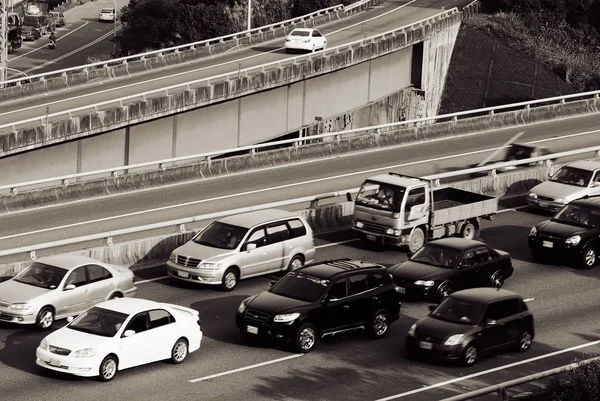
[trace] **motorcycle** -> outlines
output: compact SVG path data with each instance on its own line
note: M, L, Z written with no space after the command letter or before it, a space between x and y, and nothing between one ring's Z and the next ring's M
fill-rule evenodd
M56 49L56 41L54 40L50 40L50 43L48 44L48 48L53 50Z

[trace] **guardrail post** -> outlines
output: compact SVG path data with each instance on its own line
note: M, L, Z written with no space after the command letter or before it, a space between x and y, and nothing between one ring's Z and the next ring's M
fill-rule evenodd
M37 260L37 255L35 250L34 250L30 252L30 259L34 261Z
M350 201L348 202L352 201L352 195L349 191L348 193L347 191L346 196L347 201Z
M158 167L159 169L164 171L165 169L166 171L166 167L165 163L159 163Z
M508 397L506 389L503 387L499 387L497 393L497 400L500 401L507 401L508 399Z
M69 183L68 179L63 179L61 183L63 186L68 186L69 184Z
M437 187L440 187L441 185L440 181L441 180L437 179L434 181L434 185Z
M315 209L318 208L318 199L315 199L311 201L310 204L309 208L311 209Z
M113 240L113 238L111 237L107 237L107 244L108 246L112 246L114 245Z
M177 227L179 227L179 231L182 233L186 233L185 224L181 224Z
M18 193L18 191L16 187L14 187L10 189L10 193L13 195L17 195Z
M116 178L118 177L118 172L116 171L112 171L111 173L111 177Z
M497 171L498 170L494 169L490 171L490 175L493 177L496 177L497 175Z

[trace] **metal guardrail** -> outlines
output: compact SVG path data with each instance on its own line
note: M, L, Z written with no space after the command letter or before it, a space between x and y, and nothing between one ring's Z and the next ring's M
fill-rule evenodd
M21 188L59 182L63 185L68 185L70 181L79 181L83 178L92 177L96 179L100 176L106 174L115 177L124 171L151 168L142 171L161 169L183 162L190 162L194 160L204 160L209 161L213 157L227 154L245 152L255 153L261 150L283 145L300 146L300 144L319 142L328 139L337 140L359 133L368 134L372 132L381 132L385 130L395 130L412 126L417 126L441 120L448 120L457 121L462 117L473 117L483 115L493 115L497 113L521 108L528 109L533 107L544 106L555 103L565 103L569 100L577 100L594 97L600 99L600 90L562 96L478 109L410 120L342 131L327 133L294 139L289 139L228 149L172 158L121 166L111 167L99 170L65 175L0 186L0 192L8 190L15 195Z
M498 384L490 386L463 394L447 398L439 401L461 401L472 400L473 398L489 394L496 393L498 401L508 401L508 395L506 389L512 387L532 382L541 379L568 372L589 364L596 362L600 362L600 356L592 358L577 362L557 368L548 370Z
M129 56L82 65L29 76L26 78L17 78L0 82L0 84L7 85L13 84L18 85L22 84L59 76L87 69L100 68L126 63L132 61L141 60L146 58L159 57L165 54L174 53L188 50L192 50L195 48L245 37L258 33L289 25L294 25L320 15L337 11L350 12L372 1L373 0L361 0L347 6L341 4L316 11L312 13L291 19L231 34L205 40L142 53Z
M179 228L179 232L185 232L185 224L218 218L238 213L286 206L296 204L310 202L312 206L316 207L315 200L345 196L349 199L351 194L357 193L360 188L357 187L339 191L264 204L180 219L100 233L80 237L48 242L0 251L0 257L29 252L32 259L36 258L35 252L39 250L75 244L93 240L106 239L108 244L112 246L112 238L116 236L136 233L174 226ZM563 152L525 159L479 167L426 176L422 178L433 180L435 185L440 186L439 179L454 176L462 176L468 174L485 171L492 171L499 168L533 163L592 152L600 152L600 146L596 146L577 150Z

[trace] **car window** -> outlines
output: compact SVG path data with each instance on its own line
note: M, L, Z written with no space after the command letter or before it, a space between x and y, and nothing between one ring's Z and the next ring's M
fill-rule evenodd
M480 247L475 250L475 263L478 264L484 263L489 261L490 259L491 261L491 256L489 251L487 247Z
M65 285L73 284L77 287L79 287L85 285L87 281L85 269L83 266L77 268L72 271L68 277Z
M260 227L262 228L257 229L251 234L250 235L247 241L248 245L249 243L256 244L257 249L258 248L264 246L266 243L266 236L265 232L264 227Z
M313 35L311 36L316 37L320 37L322 36L320 32L316 30L314 32L313 30Z
M151 329L166 325L174 322L175 320L170 313L166 311L161 309L153 310L148 312L149 316L149 320L150 328Z
M387 276L381 273L373 273L375 274L371 274L368 278L368 286L370 289L375 288L377 288L387 283L388 281L389 276Z
M306 228L300 219L298 219L288 220L288 224L292 238L300 237L306 235L307 231Z
M331 299L338 299L345 298L347 295L347 280L348 279L344 278L335 282L330 289L328 294L328 298Z
M475 265L476 263L475 252L473 251L467 251L464 255L460 263L460 267L470 267Z
M353 275L349 277L349 291L348 295L350 296L362 293L369 290L369 287L367 281L367 274L360 274L358 275Z
M108 270L101 266L92 264L87 266L89 281L91 283L108 279L112 277L112 275Z
M267 226L266 230L267 232L268 244L272 244L283 241L289 239L289 232L286 224L283 221L282 223L278 223Z
M521 304L519 299L511 299L507 300L496 302L489 305L486 311L485 315L485 319L495 320L499 320L504 319L517 314L521 312L522 310Z
M129 323L126 328L125 331L129 330L133 330L137 333L139 333L147 330L148 328L148 321L147 317L148 317L146 312L142 312L142 313L137 314Z
M301 31L295 30L290 33L290 36L300 36L305 37L310 36L310 32L306 31Z

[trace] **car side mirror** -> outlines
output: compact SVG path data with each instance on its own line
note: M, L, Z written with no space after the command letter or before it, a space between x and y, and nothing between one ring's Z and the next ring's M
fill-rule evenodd
M73 284L67 284L64 288L65 291L69 290L73 290L77 287Z
M430 312L432 312L436 309L438 305L434 305L430 304L429 306L428 304L428 308Z
M257 245L254 243L248 243L246 246L246 250L249 251L253 250L257 248Z
M67 320L68 323L72 323L70 322L74 321L75 317L73 316L68 316L66 320Z
M133 330L126 330L123 335L125 337L130 337L134 335L135 335L136 332Z
M497 321L492 319L486 319L485 321L485 325L488 326L493 326L497 324Z

